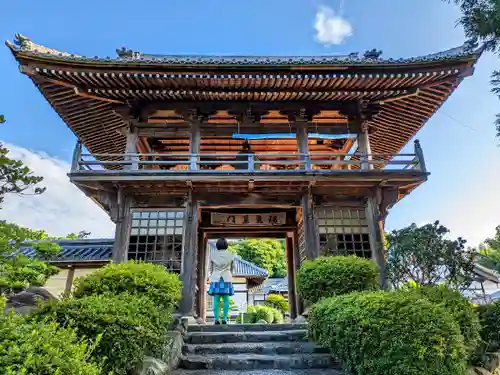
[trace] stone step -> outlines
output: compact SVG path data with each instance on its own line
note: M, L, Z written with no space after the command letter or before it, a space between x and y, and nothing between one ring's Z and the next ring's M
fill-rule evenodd
M190 325L188 328L188 332L233 332L262 331L278 331L295 330L299 330L306 329L306 324L296 324L288 323L286 324L239 324L217 325L213 324L199 325Z
M221 370L191 370L179 369L181 370L174 371L172 375L344 375L344 372L338 370L332 369L300 369L286 370L276 369L254 370L241 371Z
M211 344L185 345L183 349L184 354L188 356L193 355L207 355L226 354L230 355L235 354L255 354L278 355L286 355L304 353L302 354L324 353L324 354L329 353L328 349L322 348L311 342L281 342L256 342L252 343L246 342L233 343Z
M286 341L293 341L295 342L306 341L307 330L287 330L285 331L266 331L258 332L260 331L226 332L193 332L188 334L186 338L186 344L219 344L245 342L250 343Z
M304 354L282 355L244 354L235 354L233 355L191 355L182 360L181 364L181 368L192 370L240 370L275 369L288 370L299 369L318 369L337 368L334 360L330 354Z

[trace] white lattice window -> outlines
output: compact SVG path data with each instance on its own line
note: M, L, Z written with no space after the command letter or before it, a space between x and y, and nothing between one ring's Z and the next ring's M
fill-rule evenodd
M179 273L182 268L182 249L184 214L184 210L149 210L145 211L134 211L132 214L132 222L129 247L128 259L143 260L163 264L169 271Z
M371 254L367 223L364 209L341 208L327 207L319 207L316 211L320 240L320 249L323 255L355 255L367 258L371 258Z

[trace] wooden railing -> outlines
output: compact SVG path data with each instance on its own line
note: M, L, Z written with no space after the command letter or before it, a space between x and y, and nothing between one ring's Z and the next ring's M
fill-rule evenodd
M214 154L155 154L83 154L76 149L72 166L72 173L95 171L95 172L118 171L140 173L156 173L161 172L177 174L188 173L233 173L237 174L260 173L298 173L311 172L324 173L354 170L370 171L375 169L404 171L405 170L415 170L426 172L425 163L419 144L415 143L415 153L397 154L383 154L379 153L368 155L356 154L310 153L306 154L296 153L289 154L279 153L253 154L226 154L222 153Z

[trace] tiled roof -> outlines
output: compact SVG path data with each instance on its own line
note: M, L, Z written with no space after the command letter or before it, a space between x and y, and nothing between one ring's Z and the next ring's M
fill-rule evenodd
M250 289L249 291L252 293L261 293L265 294L278 293L284 293L288 292L288 277L282 278L271 278L267 279L261 284Z
M259 267L252 263L242 259L235 255L234 272L234 276L240 277L253 278L268 278L268 271ZM217 251L214 241L209 241L208 246L209 252Z
M267 279L264 283L263 286L264 286L263 290L265 294L268 294L274 292L288 292L288 278L286 277L284 278Z
M480 280L489 281L496 283L500 283L500 276L496 271L483 266L477 263L474 265L474 269L473 271L474 273Z
M61 246L62 250L57 257L52 260L55 262L64 262L101 261L110 261L114 242L114 239L82 239L80 240L69 240L53 241ZM27 256L35 256L35 251L28 242L20 248L19 252Z
M71 240L53 241L61 246L62 250L56 258L51 261L56 262L64 262L69 263L73 262L77 263L96 261L108 262L111 258L114 241L113 239L82 239L80 240ZM235 269L234 276L238 277L253 278L267 278L268 272L264 269L260 268L253 264L238 257L235 257ZM18 252L27 256L35 256L35 251L28 242L20 248ZM214 243L209 242L209 247L210 251L216 251Z
M353 53L338 55L306 56L250 56L182 55L149 54L122 48L117 50L117 57L97 57L83 56L55 50L33 42L28 38L17 33L13 43L6 41L7 46L14 51L26 53L54 59L78 62L94 62L106 64L147 65L155 64L170 65L192 65L244 66L255 65L263 66L304 65L374 65L395 65L439 61L454 60L482 52L470 50L465 45L440 52L417 57L405 58L380 58L381 51L374 50L368 51L363 54Z

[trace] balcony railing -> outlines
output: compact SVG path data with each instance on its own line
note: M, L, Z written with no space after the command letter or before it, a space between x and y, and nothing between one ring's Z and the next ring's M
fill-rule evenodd
M385 170L405 171L414 170L426 172L425 162L419 145L416 141L415 153L397 154L378 153L369 155L357 154L310 153L306 154L296 153L289 154L279 153L245 154L228 154L224 153L212 154L201 153L197 154L159 154L155 153L147 154L83 154L76 149L72 166L72 173L92 171L106 173L107 171L115 173L119 171L144 174L151 173L169 173L174 174L193 173L254 174L261 173L265 174L274 173L284 174L309 172L318 173L336 173L344 171L362 171Z

